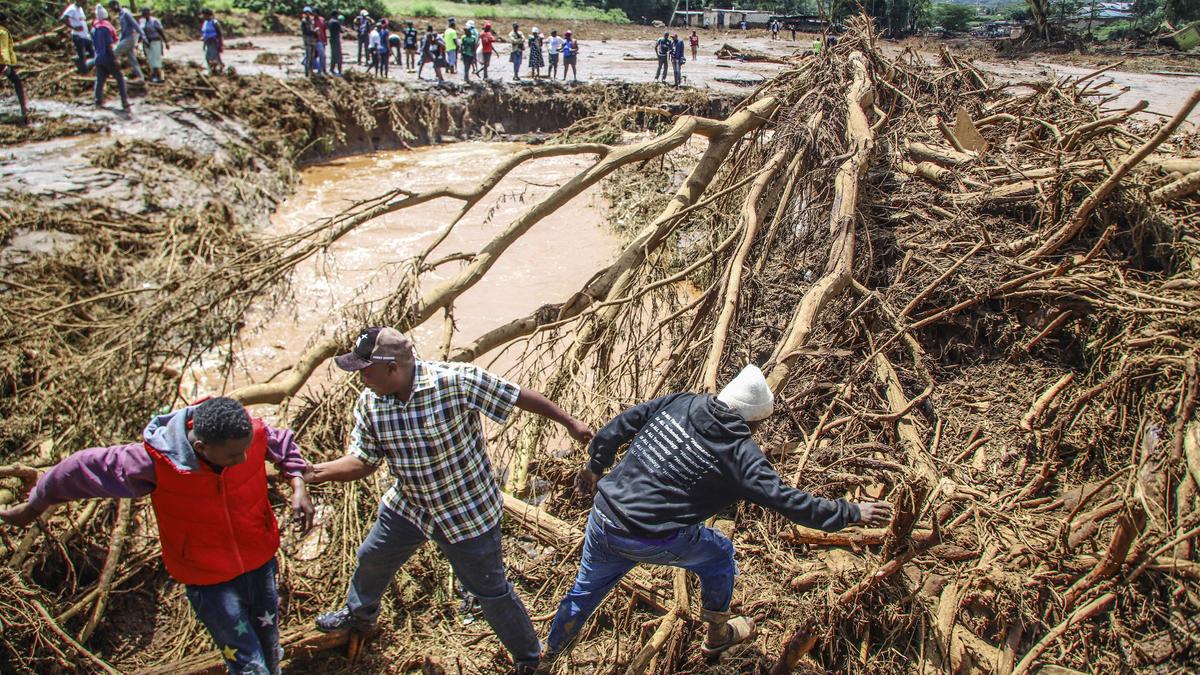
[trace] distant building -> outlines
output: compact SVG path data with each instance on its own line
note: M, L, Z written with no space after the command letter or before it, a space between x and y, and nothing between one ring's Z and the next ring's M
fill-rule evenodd
M704 25L717 28L736 28L744 20L748 27L759 28L766 28L774 14L768 11L735 8L710 8L704 10Z

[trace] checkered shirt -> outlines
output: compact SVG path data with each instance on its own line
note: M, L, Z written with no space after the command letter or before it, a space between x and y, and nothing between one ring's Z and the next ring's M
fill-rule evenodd
M490 464L479 412L497 422L504 422L515 407L520 387L471 364L416 361L413 389L408 403L390 395L377 395L367 388L359 395L354 410L355 423L349 443L349 454L373 466L385 461L396 481L384 496L384 503L415 524L429 537L438 531L453 544L485 533L500 523L503 501Z

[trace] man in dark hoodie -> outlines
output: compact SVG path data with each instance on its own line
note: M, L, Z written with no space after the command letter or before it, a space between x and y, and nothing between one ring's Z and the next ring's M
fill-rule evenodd
M890 519L893 507L886 503L853 503L819 498L784 485L751 436L751 429L773 412L773 396L760 369L749 365L716 396L686 393L665 396L626 410L597 432L589 448L590 460L576 478L576 492L582 496L596 494L587 525L581 564L574 586L561 602L552 624L542 664L548 664L562 654L609 591L638 563L665 564L693 571L701 578L702 619L709 625L703 652L712 656L754 636L753 620L729 613L736 567L733 544L720 531L704 526L704 521L742 498L780 512L794 522L832 532L852 524L881 525ZM626 456L613 472L601 480L620 447L630 442Z
M259 419L251 418L241 404L230 398L214 398L176 412L154 417L144 431L141 443L87 449L73 454L40 477L25 503L0 512L1 521L20 527L28 526L54 504L86 498L137 498L150 495L156 517L165 567L175 580L186 585L186 595L219 648L230 673L278 673L282 650L279 643L275 553L279 545L278 526L268 499L265 461L272 461L292 485L291 509L297 524L306 531L312 525L314 510L302 480L307 464L301 456L291 431L269 427Z

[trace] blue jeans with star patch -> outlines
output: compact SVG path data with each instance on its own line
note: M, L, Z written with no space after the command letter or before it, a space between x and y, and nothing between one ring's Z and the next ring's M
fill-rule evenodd
M230 675L278 675L280 671L279 663L282 656L278 626L278 596L276 587L277 561L272 559L261 567L217 585L186 585L186 594L197 616L212 636Z

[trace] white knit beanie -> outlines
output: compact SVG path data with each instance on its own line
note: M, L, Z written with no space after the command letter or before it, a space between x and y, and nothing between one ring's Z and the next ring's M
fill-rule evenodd
M98 4L95 8L94 13L97 20L104 20L108 19L108 13L106 9L102 6Z
M769 417L773 411L773 395L762 371L756 365L748 365L722 389L717 398L738 413L747 421L758 421Z

